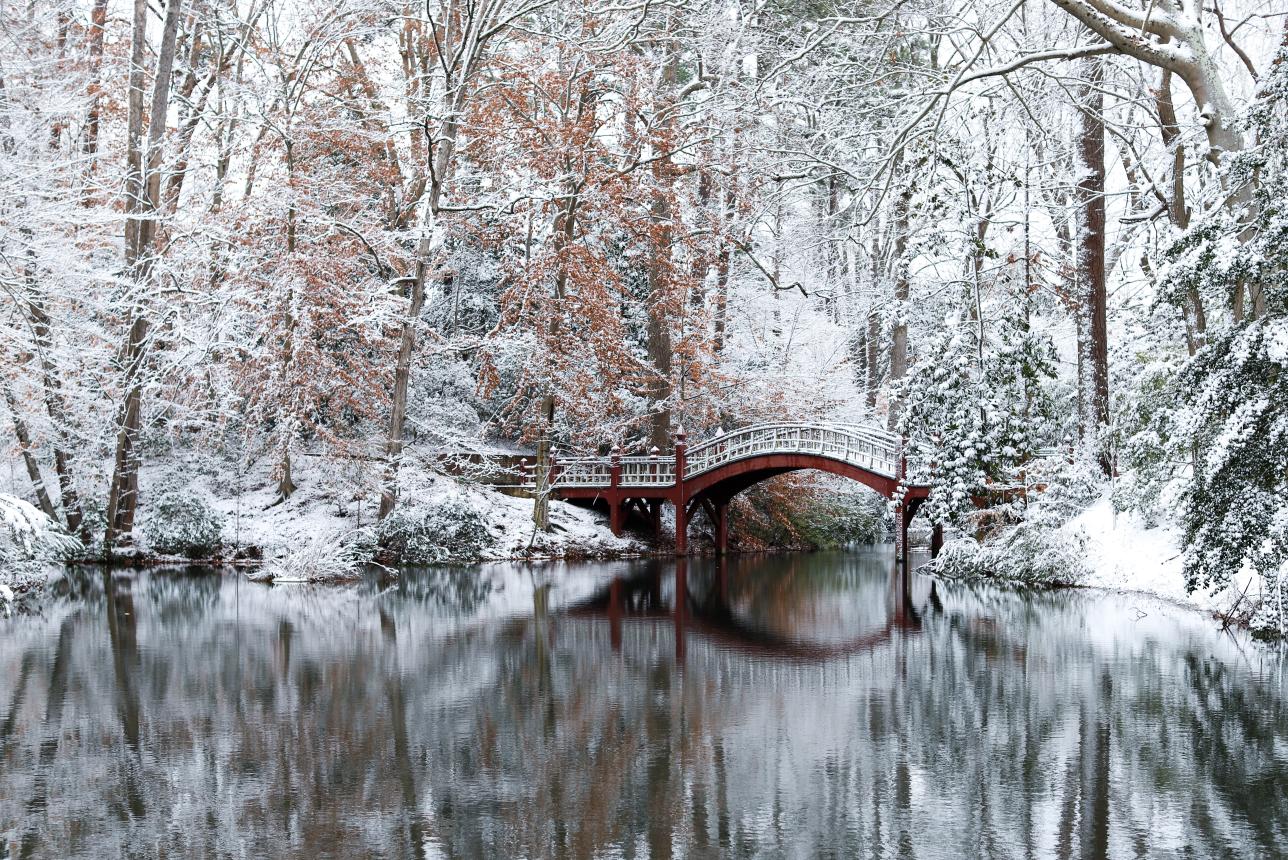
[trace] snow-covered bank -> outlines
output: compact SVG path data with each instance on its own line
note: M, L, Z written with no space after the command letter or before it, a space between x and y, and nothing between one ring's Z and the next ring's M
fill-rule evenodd
M1210 612L1229 612L1247 583L1247 576L1237 578L1237 592L1231 587L1187 593L1183 573L1180 534L1166 522L1154 528L1147 527L1136 513L1115 511L1108 493L1063 526L1061 531L1085 541L1085 561L1090 573L1081 585L1110 590L1142 592ZM1256 596L1257 586L1253 583L1248 590L1248 597Z
M155 498L170 492L192 499L211 513L223 531L220 557L280 562L295 554L312 557L360 533L371 535L376 522L377 493L360 491L355 483L336 479L335 467L320 461L298 469L298 490L283 502L267 476L251 475L238 487L219 475L184 469L173 463L143 473L143 496ZM525 559L603 559L628 557L652 552L649 546L634 538L613 536L606 515L555 500L550 505L551 531L537 531L532 520L533 500L507 495L492 487L432 473L404 469L400 511L421 511L446 508L466 512L477 532L466 552L459 554L445 534L441 562ZM137 531L140 555L154 557L158 548L149 539L176 527L161 522L165 505L142 505Z
M0 493L0 618L7 617L21 604L27 595L42 588L52 570L56 569L58 560L77 548L77 542L61 533L57 525L31 504L11 495Z

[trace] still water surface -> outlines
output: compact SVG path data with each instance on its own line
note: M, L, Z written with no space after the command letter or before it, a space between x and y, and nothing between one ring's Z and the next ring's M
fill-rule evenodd
M889 547L857 553L663 564L655 562L409 571L395 584L370 581L342 588L254 585L233 574L146 573L109 579L96 570L79 571L44 615L0 623L0 857L1217 857L1282 857L1288 837L1288 673L1281 658L1195 613L1140 596L1077 591L1033 594L915 579L902 589Z

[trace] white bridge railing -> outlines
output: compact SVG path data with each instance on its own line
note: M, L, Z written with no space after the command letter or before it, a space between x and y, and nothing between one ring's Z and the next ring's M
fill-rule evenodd
M685 450L683 478L689 479L729 463L757 456L776 454L813 454L844 462L886 477L901 478L901 439L895 434L874 426L839 424L816 425L779 423L755 425L714 436ZM675 486L677 457L659 453L649 455L561 457L554 458L552 488L608 488L613 486L614 464L618 470L618 488L662 488ZM1037 451L1027 470L1028 485L1044 481L1044 471L1060 460L1073 456L1067 449L1044 448ZM538 487L539 468L523 460L521 486Z
M570 459L560 459L556 461L555 486L586 487L609 486L611 482L610 458L590 457ZM529 480L525 483L534 484L534 480Z
M676 459L673 455L668 457L656 456L622 456L620 460L621 472L619 486L671 486L676 482Z
M844 462L891 477L898 476L900 454L899 439L895 434L869 427L850 425L764 424L749 427L721 435L693 447L687 452L686 479L734 461L765 454L788 453L815 454Z
M766 454L815 454L851 464L888 477L898 477L900 462L900 440L896 435L879 428L853 425L761 424L718 435L686 450L684 478L690 478L732 462ZM655 454L648 456L620 456L615 459L620 470L618 487L670 487L676 483L676 457ZM552 487L609 487L612 483L613 457L556 458ZM536 486L536 475L525 466L524 486Z

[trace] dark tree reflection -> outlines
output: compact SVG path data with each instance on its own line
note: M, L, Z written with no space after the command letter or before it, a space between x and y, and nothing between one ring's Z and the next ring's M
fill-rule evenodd
M71 577L43 618L6 623L0 636L0 856L566 857L773 856L1026 857L1275 856L1288 836L1288 725L1284 667L1277 657L1195 615L1137 598L1068 592L1031 595L981 588L911 581L908 596L887 552L742 560L724 566L693 562L680 572L665 564L428 571L336 589L255 586L236 578L163 573L110 577L84 570Z

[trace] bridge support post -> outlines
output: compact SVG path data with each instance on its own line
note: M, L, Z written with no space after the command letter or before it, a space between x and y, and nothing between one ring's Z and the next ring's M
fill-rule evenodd
M907 461L906 454L906 438L901 436L897 444L896 472L901 496L895 510L896 526L896 553L897 563L902 565L904 578L908 576L909 566L908 526L916 510L902 495L906 490Z
M686 556L687 550L688 511L686 503L682 498L675 503L675 516L676 520L675 531L675 552L677 556Z
M620 537L623 529L624 512L624 502L620 494L621 465L620 461L621 449L619 445L614 445L610 453L610 489L607 497L610 511L610 527L613 534Z
M904 566L905 573L909 571L910 557L910 548L908 534L909 527L921 503L921 499L902 500L897 504L895 513L896 523L896 552L898 563Z
M895 512L896 540L896 560L906 573L909 563L908 530L909 517L904 503L900 502L896 506Z
M677 556L687 555L688 501L684 479L686 468L686 434L682 425L676 429L674 446L675 460L674 491L673 502L676 513L675 551Z
M717 556L725 556L728 551L728 502L716 501L713 506L715 513L715 549Z
M930 549L932 558L936 558L943 547L944 541L943 529L942 524L937 524L933 526Z

